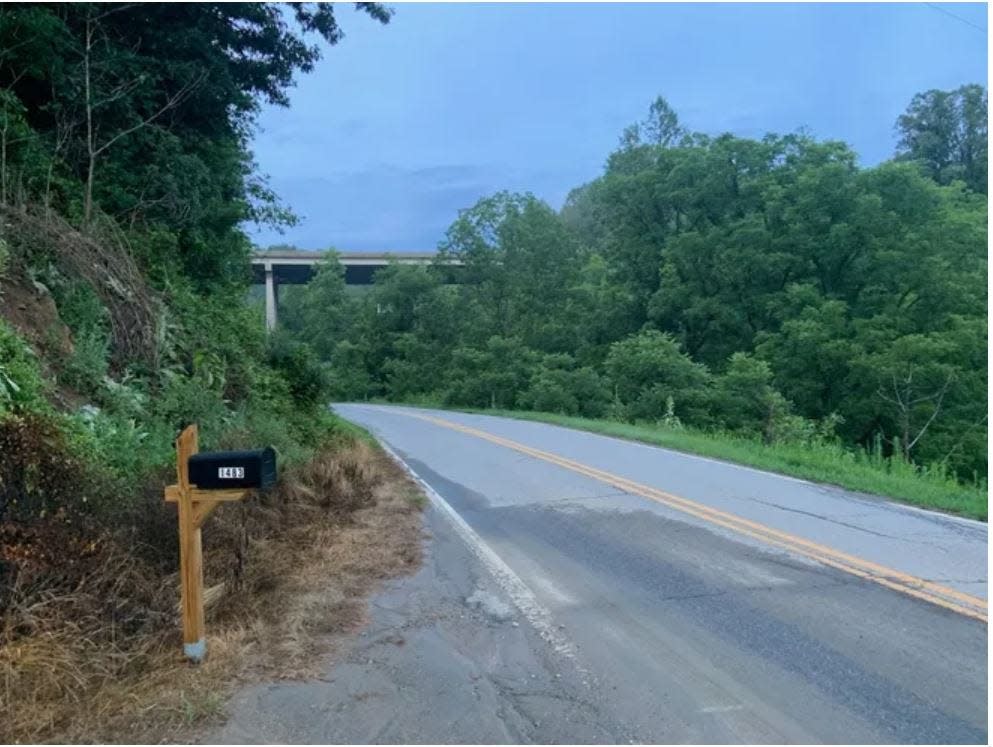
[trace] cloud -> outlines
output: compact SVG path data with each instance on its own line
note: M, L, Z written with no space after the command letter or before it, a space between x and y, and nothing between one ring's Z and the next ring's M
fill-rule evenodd
M305 221L282 237L269 230L255 235L260 243L287 241L310 249L336 245L343 249L422 249L434 247L459 210L498 190L531 191L558 209L569 190L597 176L625 125L643 117L653 97L664 94L692 130L754 137L806 127L817 137L849 141L868 166L893 154L895 119L915 92L986 80L985 37L963 24L920 5L715 4L428 4L403 5L386 28L361 15L343 17L348 36L292 91L292 108L265 107L253 145L261 172L271 174L271 185ZM955 13L981 13L981 9L955 6Z
M283 236L269 229L254 233L253 239L261 245L286 242L308 249L319 249L334 246L343 250L428 250L434 248L461 208L472 206L486 192L495 175L480 166L453 165L406 169L383 165L361 171L329 173L320 177L273 177L272 186L281 197L301 218L301 224Z

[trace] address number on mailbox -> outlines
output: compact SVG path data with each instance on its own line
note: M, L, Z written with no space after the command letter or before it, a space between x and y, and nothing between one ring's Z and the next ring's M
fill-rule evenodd
M245 488L258 488L265 489L273 486L276 481L276 453L271 447L244 451L206 452L195 453L188 458L189 481L201 490Z

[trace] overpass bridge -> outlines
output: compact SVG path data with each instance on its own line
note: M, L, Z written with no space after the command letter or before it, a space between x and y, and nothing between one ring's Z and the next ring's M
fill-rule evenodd
M254 251L251 258L254 283L265 284L266 327L271 330L276 326L277 314L278 287L282 284L307 284L316 273L317 266L333 252L280 249ZM393 263L409 265L429 265L435 262L436 252L385 252L337 252L338 259L345 269L345 284L350 285L367 285L372 284L375 271ZM455 260L448 264L462 264Z

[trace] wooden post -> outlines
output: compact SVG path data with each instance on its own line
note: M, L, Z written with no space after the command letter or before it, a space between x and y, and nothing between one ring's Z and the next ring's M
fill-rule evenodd
M177 473L179 492L178 500L180 555L181 600L184 654L192 661L199 663L206 656L206 646L204 622L202 553L201 530L195 519L193 496L188 474L188 458L198 452L198 429L195 424L187 427L180 435L176 442L177 456Z
M180 558L181 606L184 654L195 663L201 662L206 654L201 527L212 511L222 502L242 499L246 491L242 489L199 490L189 482L188 458L198 453L198 428L194 423L183 430L175 442L177 455L177 484L165 487L165 501L178 503Z

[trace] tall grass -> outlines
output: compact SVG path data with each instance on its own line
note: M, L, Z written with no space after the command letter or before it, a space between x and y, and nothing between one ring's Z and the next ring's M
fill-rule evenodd
M706 432L684 427L677 429L656 425L638 424L537 412L478 409L468 411L553 424L656 445L683 452L705 456L858 491L887 497L917 506L940 510L983 521L987 520L988 496L986 480L966 485L940 467L920 467L899 459L884 457L880 450L853 449L835 443L813 443L803 444L781 443L767 445L756 439L735 434Z

